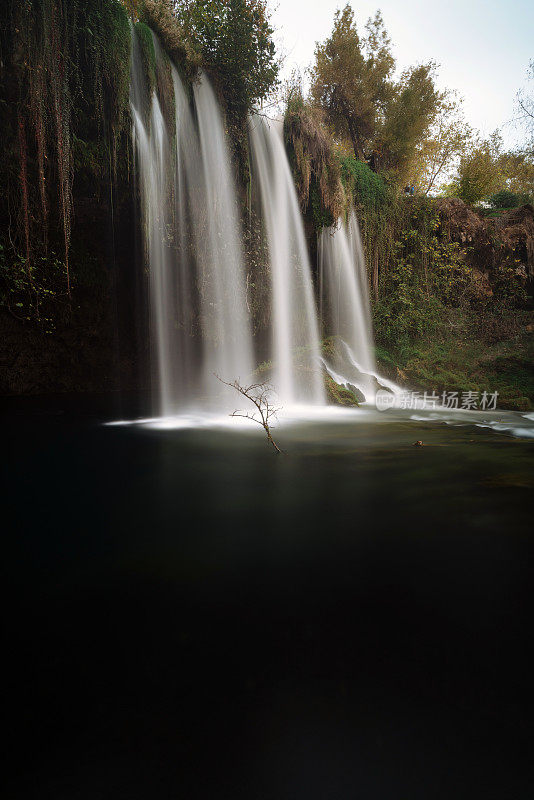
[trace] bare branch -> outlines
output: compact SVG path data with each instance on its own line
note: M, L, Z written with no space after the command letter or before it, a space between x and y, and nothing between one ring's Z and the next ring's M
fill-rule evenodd
M231 382L225 381L214 373L216 378L222 383L234 389L251 402L252 402L258 412L249 413L237 410L231 413L231 417L241 417L255 422L263 427L266 433L268 440L277 453L284 454L273 438L270 430L269 421L272 417L276 417L277 413L280 409L272 405L270 399L270 395L274 391L272 386L268 383L254 383L244 387L240 383L238 379Z

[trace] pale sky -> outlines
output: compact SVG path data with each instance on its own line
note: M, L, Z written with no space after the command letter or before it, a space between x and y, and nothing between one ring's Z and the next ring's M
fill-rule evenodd
M440 65L438 87L454 89L465 98L464 110L467 121L485 136L500 127L506 145L510 147L522 139L513 126L504 125L516 116L514 101L517 90L525 84L528 63L534 56L534 0L511 0L500 2L493 0L446 0L442 2L414 0L355 0L351 4L355 12L358 29L362 30L367 18L380 9L392 43L398 69L433 59ZM315 44L331 34L335 10L345 5L344 0L277 0L272 0L273 22L276 29L275 39L286 56L282 77L288 77L295 65L303 70L312 64Z

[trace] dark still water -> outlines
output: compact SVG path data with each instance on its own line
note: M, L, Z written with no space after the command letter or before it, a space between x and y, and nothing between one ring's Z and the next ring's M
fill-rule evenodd
M459 427L359 411L333 419L283 426L277 433L289 456L277 458L258 431L107 426L104 406L53 413L38 403L6 410L2 427L2 490L6 690L4 796L9 799L228 798L287 800L370 798L533 798L532 645L532 505L534 441L469 425Z

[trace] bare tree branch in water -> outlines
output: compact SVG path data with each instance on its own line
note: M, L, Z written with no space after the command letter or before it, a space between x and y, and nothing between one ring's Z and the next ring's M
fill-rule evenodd
M242 386L238 380L231 382L225 381L217 375L215 375L220 382L236 390L243 396L253 403L257 410L249 413L237 410L232 412L231 416L236 417L242 417L260 424L265 430L268 440L278 454L285 454L283 450L278 446L272 436L269 423L270 419L274 417L280 409L272 405L269 396L273 390L272 384L264 383L257 383L246 386Z

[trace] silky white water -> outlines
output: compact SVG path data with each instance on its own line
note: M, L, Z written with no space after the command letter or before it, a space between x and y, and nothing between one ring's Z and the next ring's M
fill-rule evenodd
M182 362L175 354L174 320L175 316L174 301L175 297L172 255L167 235L170 220L168 198L171 191L168 170L170 152L168 135L159 102L155 94L149 97L144 78L141 52L136 35L132 36L132 76L130 92L130 101L133 125L133 137L139 175L140 197L149 272L151 325L154 332L152 347L155 359L155 378L158 413L167 414L174 412L175 393L176 387L181 384L180 368Z
M174 95L176 132L169 130L157 94L147 90L139 42L134 32L132 39L132 59L130 101L150 296L151 345L154 367L153 381L157 414L171 416L191 408L221 406L232 392L218 380L247 382L253 371L252 338L247 304L236 195L231 172L225 133L217 101L206 77L202 75L194 87L194 98L189 99L176 69L171 65ZM158 68L164 68L162 51L153 36Z
M204 368L205 387L208 392L222 391L216 376L229 383L238 380L243 383L249 381L254 368L251 327L247 307L241 237L234 183L231 175L229 155L219 107L207 77L202 75L201 80L193 85L198 120L201 158L205 186L206 218L206 236L200 242L198 232L203 229L197 226L197 243L201 273L199 277L202 301L202 319L205 349ZM195 219L193 225L199 225L200 220Z
M282 404L320 404L324 402L324 390L321 369L318 328L311 271L301 217L293 181L282 138L281 125L254 114L250 119L249 126L255 178L259 186L262 211L267 236L272 287L272 341L273 385Z
M173 98L160 97L156 91L148 92L139 43L135 34L132 38L131 110L150 299L151 343L157 414L167 417L194 410L224 411L238 403L235 390L227 389L221 381L246 383L254 381L254 351L245 277L240 218L224 123L216 96L206 76L201 74L188 94L175 67L171 64ZM302 219L280 125L255 114L249 121L253 174L267 245L271 286L270 311L270 353L273 385L282 407L325 404L325 395L315 294ZM337 362L327 366L357 385L369 400L376 386L366 272L356 216L352 212L347 222L322 232L319 244L319 262L321 315L324 334L340 341ZM157 69L167 69L163 54L154 35ZM168 118L174 100L175 126Z
M320 304L323 327L325 335L339 338L343 344L338 350L337 356L340 363L338 370L348 375L368 399L374 394L374 382L371 377L376 373L366 270L358 223L355 213L351 211L347 222L340 219L335 227L323 229L319 238L318 249L320 284Z

